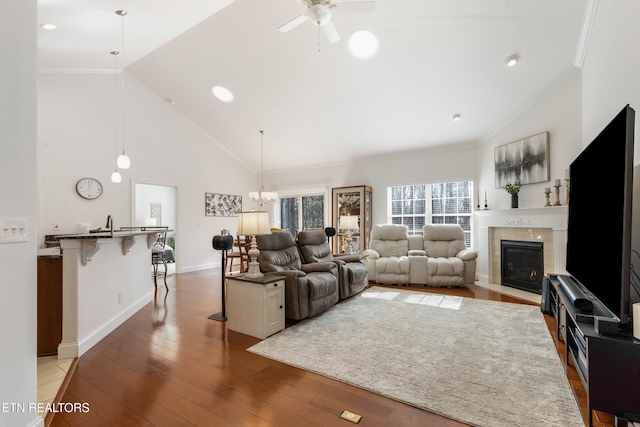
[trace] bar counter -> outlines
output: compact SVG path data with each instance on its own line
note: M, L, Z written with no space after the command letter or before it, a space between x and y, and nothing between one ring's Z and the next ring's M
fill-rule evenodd
M151 248L157 239L157 235L161 230L141 230L138 229L90 233L47 236L47 242L57 241L60 245L62 254L63 296L63 313L62 340L58 348L58 358L79 357L153 299L154 288L151 276Z

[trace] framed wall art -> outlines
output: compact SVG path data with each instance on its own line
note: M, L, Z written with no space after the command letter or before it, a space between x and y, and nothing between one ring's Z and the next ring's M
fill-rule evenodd
M228 195L212 193L205 193L205 216L238 216L238 214L242 209L242 196L234 195Z
M522 185L527 184L546 181L549 181L549 133L546 132L494 148L495 182L495 188L502 188L505 184L519 181Z

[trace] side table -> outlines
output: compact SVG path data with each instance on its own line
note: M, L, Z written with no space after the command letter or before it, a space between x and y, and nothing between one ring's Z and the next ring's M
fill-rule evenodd
M285 329L285 276L269 275L255 279L250 279L240 275L238 276L228 277L227 286L228 319L227 324L227 329L263 339Z

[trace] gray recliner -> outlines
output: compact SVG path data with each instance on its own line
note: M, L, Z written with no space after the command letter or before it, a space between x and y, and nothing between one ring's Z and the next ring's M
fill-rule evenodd
M332 262L320 262L309 264L302 264L299 252L293 237L289 231L285 231L266 235L256 235L257 245L260 252L258 259L261 271L266 275L272 274L285 276L285 314L288 319L299 320L314 316L326 310L336 304L339 298L338 266Z
M305 230L298 232L296 239L303 263L308 264L322 262L333 262L337 265L339 273L339 291L340 301L348 298L362 291L367 286L367 270L363 260L365 258L361 255L340 254L336 255L332 254L331 248L327 240L325 230Z
M432 286L461 286L465 284L474 284L475 276L477 252L466 248L464 240L464 232L458 224L425 224L423 228L423 240L424 250L427 256L427 283Z

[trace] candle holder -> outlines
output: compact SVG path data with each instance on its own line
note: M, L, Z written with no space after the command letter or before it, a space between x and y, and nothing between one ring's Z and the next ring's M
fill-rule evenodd
M570 188L569 184L570 180L569 179L565 179L565 201L564 205L568 205L569 203Z
M553 206L562 206L560 202L560 185L555 185L554 188L555 188L556 200L556 201Z
M484 210L489 210L487 202L486 193L485 191L484 207L483 211Z
M550 191L547 187L547 189L545 189L546 204L543 206L548 207L550 207L551 206L550 201Z

